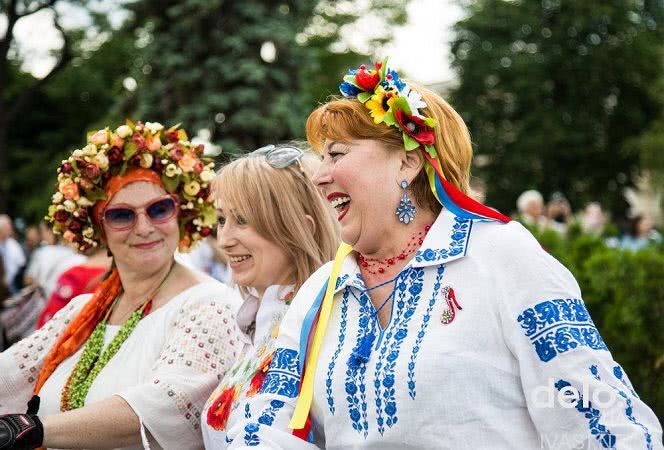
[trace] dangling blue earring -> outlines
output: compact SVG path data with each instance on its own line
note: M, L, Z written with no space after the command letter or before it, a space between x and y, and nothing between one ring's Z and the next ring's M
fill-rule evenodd
M413 221L415 216L416 210L411 199L407 196L406 189L408 187L408 183L405 179L401 183L401 187L404 191L402 198L400 201L399 205L396 209L396 214L400 221L401 222L407 225Z

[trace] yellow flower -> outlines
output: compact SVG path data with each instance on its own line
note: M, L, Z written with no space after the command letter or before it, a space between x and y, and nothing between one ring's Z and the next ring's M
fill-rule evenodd
M168 164L164 171L164 172L166 176L171 177L175 176L177 173L177 167L173 164Z
M364 105L370 110L370 114L373 118L376 124L382 123L385 115L390 109L396 98L393 96L387 99L387 93L382 86L378 86L375 91L374 95Z
M184 187L184 191L187 195L192 196L194 196L199 193L200 189L200 187L199 183L195 181L191 181L191 182L185 185Z

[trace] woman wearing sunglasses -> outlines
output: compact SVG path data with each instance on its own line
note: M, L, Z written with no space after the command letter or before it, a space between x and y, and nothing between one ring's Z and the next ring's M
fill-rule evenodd
M268 367L273 359L275 342L281 321L289 306L294 294L315 270L333 257L338 242L331 214L303 167L309 162L301 160L305 155L298 148L269 146L258 150L225 166L220 172L215 182L218 222L218 244L230 264L233 279L243 292L244 302L238 313L237 321L242 333L243 354L226 375L208 401L202 420L206 449L226 449L227 441L226 431L252 413L242 404L262 389Z
M261 392L248 400L244 409L249 414L228 431L229 448L296 449L304 447L292 434L310 436L316 445L329 449L451 449L455 450L569 448L661 449L661 427L652 411L635 393L625 373L611 355L589 315L574 277L519 224L467 197L472 148L469 133L461 118L440 96L401 79L385 62L349 71L340 87L343 96L318 107L307 120L307 138L324 159L314 181L336 211L343 241L332 264L325 265L303 284L281 325L274 356Z
M173 262L176 247L185 250L211 232L216 220L213 203L208 200L214 165L203 157L203 148L192 146L183 130L165 129L158 123L129 123L112 130L107 128L90 135L88 144L64 161L58 172L58 188L48 213L55 230L84 251L105 244L113 258L112 269L95 293L76 297L38 331L0 355L0 414L0 449L57 448L165 448L192 449L201 447L200 415L206 398L235 358L239 349L234 313L240 300L235 290Z

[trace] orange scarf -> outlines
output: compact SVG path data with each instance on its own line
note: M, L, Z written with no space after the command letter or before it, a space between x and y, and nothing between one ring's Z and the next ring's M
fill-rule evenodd
M56 369L60 363L75 353L87 340L107 309L122 289L122 284L116 267L110 275L95 291L92 297L75 317L47 356L36 383L34 394L37 395L46 381Z

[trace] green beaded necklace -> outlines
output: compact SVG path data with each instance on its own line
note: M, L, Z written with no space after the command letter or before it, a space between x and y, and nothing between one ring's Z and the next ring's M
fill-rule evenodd
M134 311L105 349L103 346L107 323L111 313L121 294L117 296L106 312L105 316L96 326L86 343L81 357L71 374L63 390L61 398L61 411L73 410L84 406L85 400L92 384L100 372L117 352L132 333L151 305L153 299L169 278L176 264L173 264L166 276L145 302Z

